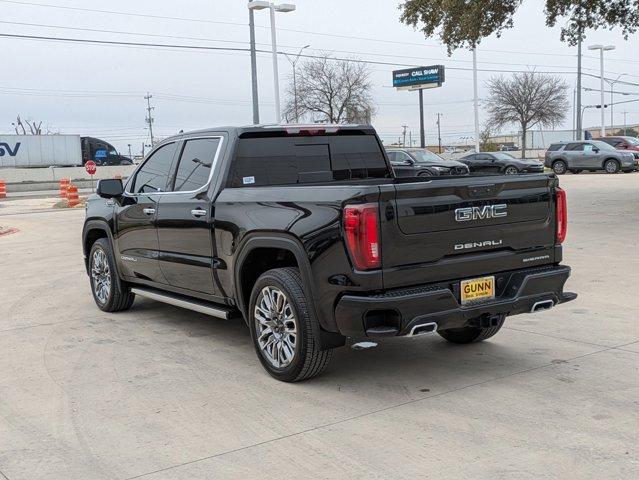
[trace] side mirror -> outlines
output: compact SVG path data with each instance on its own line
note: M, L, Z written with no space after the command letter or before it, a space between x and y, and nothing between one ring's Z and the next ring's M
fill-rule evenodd
M121 179L103 179L98 181L98 183L96 191L97 195L103 198L113 198L122 196L124 192L123 184Z
M600 151L599 148L594 147L592 151L595 153L598 153Z

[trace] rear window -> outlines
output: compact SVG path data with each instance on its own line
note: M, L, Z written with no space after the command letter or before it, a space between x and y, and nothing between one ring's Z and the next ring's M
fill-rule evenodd
M232 187L286 185L355 179L386 178L391 176L380 147L375 136L366 134L344 134L331 136L264 136L244 138L239 139L235 158L231 168L230 181Z
M548 151L556 151L560 150L563 144L556 143L558 144L551 144L549 148L548 147Z

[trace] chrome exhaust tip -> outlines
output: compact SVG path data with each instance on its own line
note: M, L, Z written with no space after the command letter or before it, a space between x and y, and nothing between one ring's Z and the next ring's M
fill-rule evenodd
M415 336L429 334L437 332L437 323L433 322L429 322L427 323L414 325L411 329L407 336Z
M548 310L554 307L554 301L552 300L543 300L545 301L541 301L534 303L531 309L531 313L540 312L538 311Z

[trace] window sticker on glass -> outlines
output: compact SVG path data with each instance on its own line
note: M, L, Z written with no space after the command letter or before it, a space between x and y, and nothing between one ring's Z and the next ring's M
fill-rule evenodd
M243 177L243 183L244 185L253 184L255 183L255 177L253 176L245 176L247 177Z

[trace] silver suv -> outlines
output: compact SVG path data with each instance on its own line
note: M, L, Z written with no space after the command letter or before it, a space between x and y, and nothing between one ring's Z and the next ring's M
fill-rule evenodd
M551 168L557 174L563 174L569 171L573 173L579 173L585 170L592 171L602 170L612 174L620 171L629 172L637 169L638 163L632 152L618 150L603 141L590 140L586 141L563 142L552 144L545 154L545 166Z

